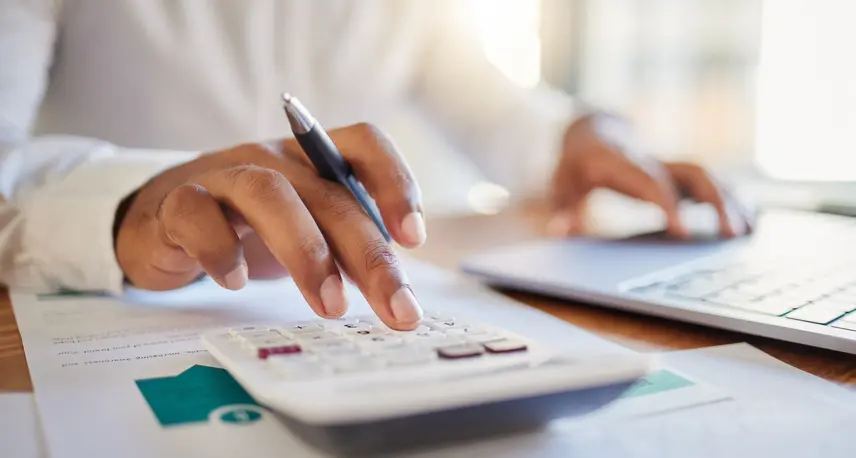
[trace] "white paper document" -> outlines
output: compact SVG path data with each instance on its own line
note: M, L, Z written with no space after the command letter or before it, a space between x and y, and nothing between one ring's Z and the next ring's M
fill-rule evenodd
M159 293L129 291L123 299L73 294L46 295L12 294L13 305L22 336L50 457L236 457L319 456L319 452L304 445L264 409L254 406L253 401L199 344L198 332L217 327L281 322L316 318L290 281L252 283L242 292L230 293L206 281L178 291ZM623 352L627 350L543 313L518 304L469 281L415 261L404 263L422 305L428 310L449 311L516 332L573 353L598 354ZM728 393L686 372L665 367L634 388L611 408L597 414L601 421L684 408L728 400ZM503 456L551 456L552 444L563 446L566 434L561 428L522 436L503 447ZM463 453L469 456L497 456L494 451L477 452L483 444L470 444L428 453ZM359 315L370 312L356 291L350 291L351 310ZM532 455L531 441L537 441L539 453Z
M42 449L41 435L32 395L28 393L0 393L0 456L11 458L41 458L45 456Z

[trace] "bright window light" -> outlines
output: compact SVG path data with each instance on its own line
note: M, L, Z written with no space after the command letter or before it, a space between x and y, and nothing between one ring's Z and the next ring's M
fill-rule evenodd
M475 23L483 42L487 59L512 81L523 87L534 87L541 81L541 45L539 34L540 0L469 0L469 4Z
M796 180L856 180L856 55L852 50L856 35L853 19L856 15L856 3L839 0L764 0L761 53L757 80L756 159L762 171L776 178Z

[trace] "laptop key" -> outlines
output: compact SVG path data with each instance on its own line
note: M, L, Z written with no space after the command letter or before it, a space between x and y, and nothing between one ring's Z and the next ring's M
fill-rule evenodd
M840 319L830 324L831 327L853 331L856 331L856 322L851 321L847 321Z
M787 318L820 324L827 324L834 321L846 313L838 309L825 307L814 304L809 304L790 313L785 316Z
M799 307L799 303L796 307L793 303L776 300L761 300L763 301L750 302L742 304L744 309L768 315L779 316L786 314Z

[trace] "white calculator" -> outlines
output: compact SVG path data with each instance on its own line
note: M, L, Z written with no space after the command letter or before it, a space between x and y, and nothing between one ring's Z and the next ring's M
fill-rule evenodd
M593 359L559 353L546 346L498 328L443 313L426 313L422 324L415 331L396 332L382 324L376 316L343 317L339 319L247 326L209 332L202 336L207 349L259 403L274 411L302 439L322 449L352 454L392 450L537 427L555 418L586 414L607 405L648 372L651 362L642 355L618 355Z

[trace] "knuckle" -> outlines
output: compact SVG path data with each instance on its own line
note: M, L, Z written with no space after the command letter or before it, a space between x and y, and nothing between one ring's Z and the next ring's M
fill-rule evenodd
M338 219L350 221L362 215L362 210L345 191L331 184L324 187L322 198L326 210Z
M255 200L265 202L273 201L282 197L284 192L288 186L288 182L282 174L275 170L266 168L251 166L243 166L230 169L227 173L235 186L240 188Z
M354 125L353 128L359 135L365 138L371 139L375 139L383 137L383 133L382 130L373 124L366 122L361 122Z
M315 236L303 236L299 242L299 248L305 259L313 263L319 263L325 261L330 255L330 250L323 238Z
M380 269L388 270L393 269L398 270L398 260L391 247L382 239L376 239L366 243L363 251L363 255L365 263L366 271L371 272Z
M182 185L175 188L167 194L161 203L158 213L158 218L161 219L164 217L178 219L190 218L199 212L200 208L198 204L200 198L204 197L207 193L204 188L198 185Z

